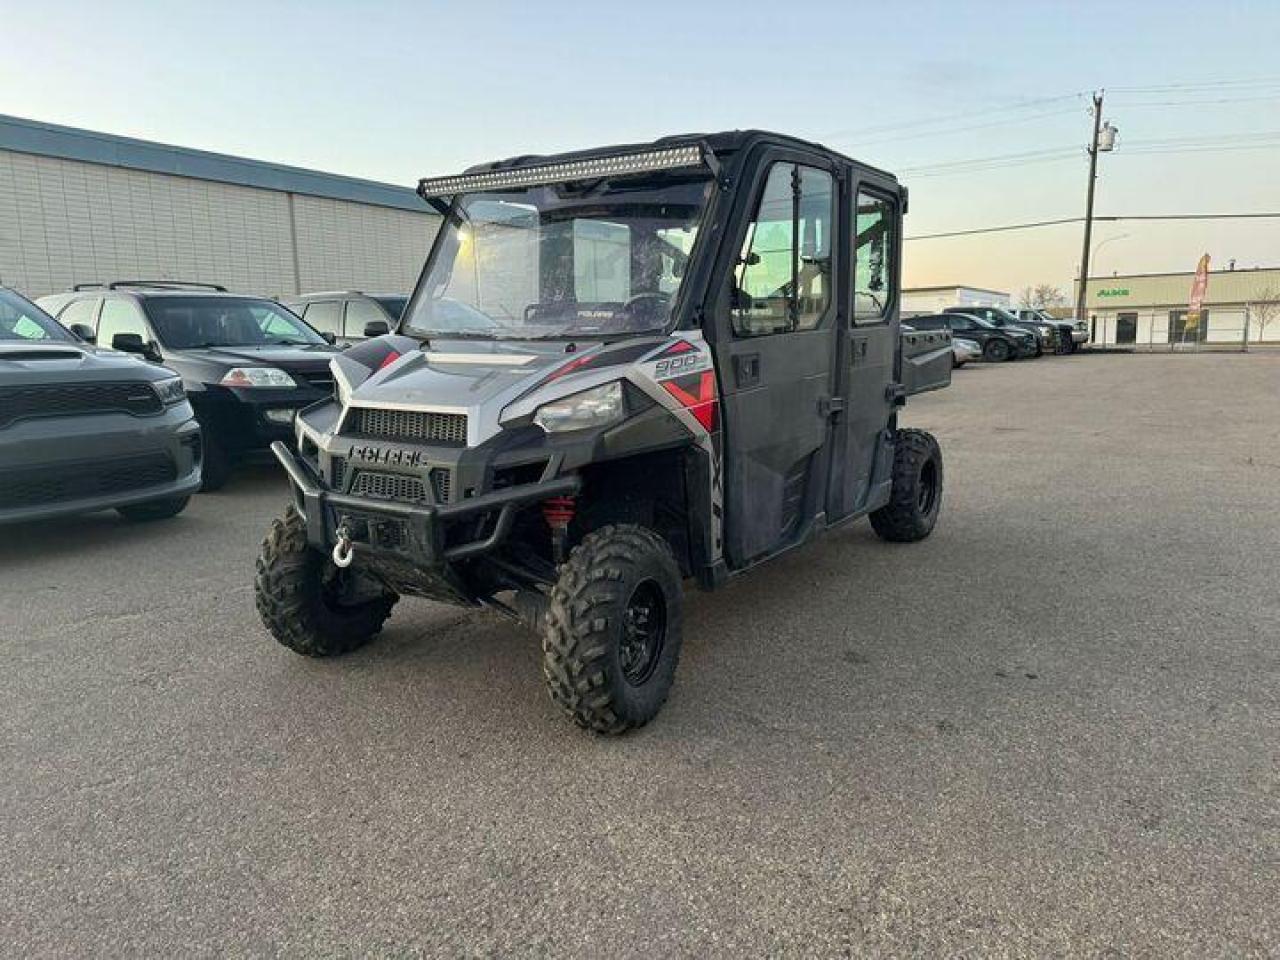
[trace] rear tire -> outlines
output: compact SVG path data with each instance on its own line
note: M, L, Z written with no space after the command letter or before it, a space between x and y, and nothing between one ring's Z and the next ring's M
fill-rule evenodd
M988 341L983 350L984 358L990 362L1002 362L1011 359L1012 352L1007 341L996 339Z
M150 501L116 508L124 518L132 522L146 522L171 518L182 512L186 508L190 498L186 496Z
M634 524L605 527L586 536L561 567L543 622L543 671L550 695L579 726L604 734L620 734L646 724L658 713L669 695L679 657L682 637L682 588L679 568L667 542L652 531Z
M935 438L927 432L913 429L900 429L896 433L890 502L870 515L871 526L880 537L891 542L914 542L926 538L935 526L941 505L943 486L943 468L940 448Z
M264 624L278 642L298 653L315 658L344 654L361 647L379 633L399 596L391 593L361 602L345 604L339 599L340 579L353 569L339 570L328 558L307 545L305 520L291 505L282 519L273 520L262 546L254 583L256 607Z

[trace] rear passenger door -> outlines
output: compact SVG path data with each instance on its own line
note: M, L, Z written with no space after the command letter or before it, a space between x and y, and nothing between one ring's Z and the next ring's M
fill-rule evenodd
M843 325L838 367L838 392L844 399L845 409L839 419L840 449L828 499L828 511L832 520L865 510L875 484L887 482L891 446L885 431L894 410L889 385L897 381L901 211L897 188L892 181L864 172L850 184L848 206L851 241L848 260L852 281L846 289L848 322Z

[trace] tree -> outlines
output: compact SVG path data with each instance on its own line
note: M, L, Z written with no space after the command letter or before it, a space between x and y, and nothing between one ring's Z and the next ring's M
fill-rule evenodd
M1038 284L1033 287L1024 287L1019 296L1019 300L1022 306L1035 309L1045 309L1063 304L1066 300L1065 295L1056 287L1050 284Z
M1280 313L1280 290L1273 286L1269 286L1256 291L1252 298L1248 308L1251 321L1257 328L1259 341L1263 340L1266 328Z

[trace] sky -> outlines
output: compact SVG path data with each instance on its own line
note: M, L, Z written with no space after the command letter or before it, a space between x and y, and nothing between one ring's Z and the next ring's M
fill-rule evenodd
M760 127L810 138L898 174L911 190L907 237L1083 215L1092 90L1106 89L1103 116L1120 129L1115 152L1100 155L1096 214L1280 212L1280 2L1215 2L857 2L755 3L750 0L463 2L155 3L0 0L0 113L408 185L500 157L646 140L672 133ZM1082 226L1073 225L959 238L908 240L903 262L907 285L963 284L1013 291L1046 281L1068 292L1079 265ZM1280 265L1280 219L1181 223L1098 223L1093 274L1190 270L1205 251L1217 267Z

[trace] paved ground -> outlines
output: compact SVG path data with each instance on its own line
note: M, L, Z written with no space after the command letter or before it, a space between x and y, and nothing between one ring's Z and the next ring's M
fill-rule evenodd
M902 548L879 543L862 523L713 595L694 596L676 692L658 723L624 740L594 739L563 721L542 690L534 641L496 618L406 602L379 643L341 662L308 662L273 644L253 613L249 577L261 530L283 501L283 480L264 468L163 526L131 527L106 516L0 536L0 849L0 937L6 955L384 954L753 955L768 953L1273 955L1280 947L1280 356L1082 356L960 371L953 389L911 404L909 420L937 431L948 457L945 514L931 541Z

